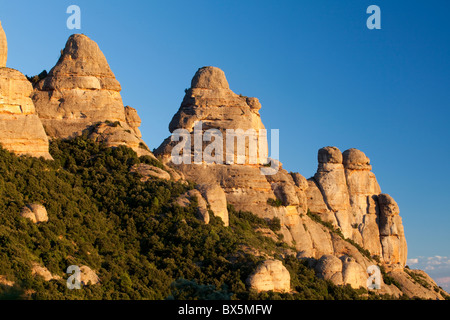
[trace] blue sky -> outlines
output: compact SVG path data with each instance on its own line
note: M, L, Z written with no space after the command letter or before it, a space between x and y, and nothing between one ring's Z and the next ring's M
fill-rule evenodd
M411 259L422 257L450 257L450 210L448 204L450 192L450 172L447 167L450 158L448 118L450 114L450 30L448 16L450 1L419 1L350 0L342 1L265 1L261 0L197 1L78 1L74 0L16 1L0 0L0 19L8 37L9 52L8 65L28 75L37 74L54 66L69 35L83 32L98 43L123 88L122 95L125 104L136 108L143 122L141 130L148 145L154 149L169 135L168 124L177 110L195 72L199 67L213 65L225 71L232 90L239 94L258 97L262 104L261 117L267 129L280 129L280 159L287 170L299 172L308 178L315 173L317 166L317 149L331 144L343 150L353 147L363 151L369 156L383 192L391 194L400 205ZM76 32L66 28L66 9L71 3L81 7L82 29ZM373 3L381 8L381 30L368 30L366 8Z

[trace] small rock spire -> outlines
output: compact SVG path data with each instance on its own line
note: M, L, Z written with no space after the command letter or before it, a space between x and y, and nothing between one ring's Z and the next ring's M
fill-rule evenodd
M7 40L6 35L1 25L1 20L0 22L0 68L6 67L7 57L8 48L7 47Z

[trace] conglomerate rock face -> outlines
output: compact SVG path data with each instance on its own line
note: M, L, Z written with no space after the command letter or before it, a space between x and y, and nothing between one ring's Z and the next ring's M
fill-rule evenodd
M324 220L332 223L341 230L344 236L352 240L366 249L374 256L378 256L385 263L393 268L402 268L406 265L407 251L407 246L398 207L394 200L389 195L381 194L381 189L374 174L371 170L370 160L364 153L356 149L350 149L341 154L340 150L334 147L326 147L319 150L318 160L319 164L317 172L310 182L310 186L307 190L308 206L311 211L320 215Z
M172 160L182 148L175 149L181 140L173 135L165 140L155 152L165 163L183 173L186 179L202 185L213 185L223 189L227 201L238 210L250 211L259 216L268 219L279 218L284 241L296 247L298 258L312 258L319 262L315 270L327 279L334 279L337 284L349 284L356 288L366 285L368 267L377 263L371 258L377 258L389 271L403 268L406 262L406 244L400 217L390 201L379 202L379 196L384 199L368 158L363 152L351 148L343 153L336 147L325 147L318 151L318 171L309 181L298 173L289 173L280 166L275 173L268 175L261 174L266 158L260 157L254 162L250 162L251 136L245 143L244 162L227 161L226 152L226 142L220 140L214 147L222 146L220 156L212 161L197 156L205 153L216 140L209 137L204 139L206 132L211 129L221 133L225 141L227 129L253 130L257 133L265 129L259 114L261 106L258 99L239 96L233 93L222 70L214 67L202 67L195 74L178 111L168 127L173 134L183 130L190 136L184 143L188 153L181 163ZM343 238L310 217L308 210L317 215L325 222L329 222L342 232ZM349 239L370 252L370 258L345 239ZM385 286L384 292L398 295L398 290ZM264 142L257 147L267 146L267 138L263 134ZM331 259L336 263L325 263Z
M70 36L58 62L48 75L37 84L32 97L38 114L43 123L47 133L52 138L72 138L82 134L84 130L90 130L94 140L105 143L110 146L128 145L140 155L151 154L143 141L139 130L140 120L135 109L128 107L124 107L120 93L122 87L115 77L104 55L99 48L97 44L82 33Z
M0 70L0 144L6 149L19 155L26 155L48 159L53 159L49 153L49 142L43 126L35 111L35 107L30 97L33 89L31 84L21 72L3 66Z
M207 224L210 210L223 220L225 226L229 225L228 202L238 210L250 211L265 219L279 218L281 227L279 231L285 242L296 248L298 258L309 260L319 276L340 285L349 284L355 288L366 285L369 267L379 263L405 289L401 291L393 285L383 284L381 293L400 295L402 291L410 296L442 299L440 295L432 291L436 284L418 271L406 271L407 247L398 205L390 195L382 194L368 157L358 149L349 149L342 153L337 147L325 147L318 151L318 169L313 178L307 179L298 173L287 172L278 161L268 159L267 133L260 116L261 104L258 99L235 94L230 88L224 72L216 67L202 67L196 73L178 111L169 125L170 132L187 134L186 149L177 149L179 141L169 136L155 152L166 165L164 170L150 166L131 168L144 179L163 178L177 181L186 179L197 183L196 188L177 198L178 205L187 206L195 198L198 203L198 215ZM48 138L71 138L87 133L90 138L113 147L123 145L130 147L140 155L153 155L142 140L139 128L141 120L134 108L124 107L120 93L121 87L96 43L84 35L71 35L56 66L33 89L31 83L18 71L6 68L7 50L6 36L0 24L0 144L14 153L51 158L48 152ZM248 279L249 286L259 291L271 290L284 292L291 290L289 273L280 261L267 260ZM182 162L173 162L174 150L183 151L189 152ZM427 289L414 282L419 273L432 289ZM97 283L98 279L93 272L88 281ZM342 235L330 229L325 222L332 224ZM265 168L274 164L277 170L268 172ZM244 136L243 143L239 144L239 135ZM227 136L231 129L235 135ZM32 211L22 213L28 217Z

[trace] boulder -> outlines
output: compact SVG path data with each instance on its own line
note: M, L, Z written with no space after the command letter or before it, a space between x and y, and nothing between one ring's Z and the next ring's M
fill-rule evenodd
M337 285L349 284L352 287L356 289L361 287L365 288L368 277L365 268L355 261L355 259L345 255L339 258L334 255L323 255L318 261L315 267L315 270L318 276L326 280L329 280Z
M6 276L2 275L0 275L0 285L8 287L11 287L15 285L15 282L8 280Z
M317 262L315 269L316 274L320 277L326 280L329 280L335 284L340 285L344 284L342 274L342 261L337 257L331 254L327 254L322 256Z
M57 275L53 275L46 267L42 266L38 263L36 262L32 262L32 269L31 267L32 275L34 276L38 276L42 277L45 281L57 280L61 279L61 277Z
M367 286L368 272L367 274L366 269L361 264L357 263L355 259L351 257L345 256L341 258L342 262L342 275L344 284L350 284L354 288L359 288L361 287L366 288Z
M343 162L344 166L346 169L355 170L372 170L372 168L370 164L370 159L361 151L354 148L352 148L345 151L344 150L343 157Z
M81 284L85 286L90 285L94 285L100 283L100 280L95 271L94 271L89 267L85 265L84 265L80 267L80 280Z
M257 268L247 279L247 283L251 289L255 290L259 292L263 291L286 292L290 292L290 275L288 270L283 265L281 261L277 260L267 260L260 264Z
M34 223L48 222L48 214L46 209L44 206L37 204L29 204L23 208L20 214L23 217L29 219Z
M140 174L138 175L142 176L141 181L145 182L153 178L161 179L166 180L170 180L171 178L170 174L166 171L160 168L146 164L137 164L132 166L130 170L130 172Z

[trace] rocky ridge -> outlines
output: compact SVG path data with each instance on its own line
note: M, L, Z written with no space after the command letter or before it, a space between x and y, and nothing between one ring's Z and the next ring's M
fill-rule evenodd
M176 164L172 162L172 152L177 144L168 137L155 152L165 165L164 169L149 166L130 169L145 179L159 178L177 180L189 180L197 183L197 187L177 200L180 206L187 205L197 198L199 218L208 224L210 211L223 220L225 226L229 225L227 202L239 210L250 211L265 219L279 218L281 227L279 233L296 251L298 259L308 259L318 275L340 285L349 284L353 287L365 286L368 266L379 264L401 286L383 283L380 293L403 294L425 298L442 299L434 282L418 271L405 270L407 246L398 206L392 197L382 193L372 169L369 158L360 150L350 149L342 153L337 147L325 147L318 151L318 169L314 177L307 179L299 173L290 173L283 169L280 162L277 173L270 175L260 174L267 160L267 140L259 112L261 105L258 99L235 94L230 88L223 71L214 67L202 67L195 74L179 109L169 125L170 133L184 129L190 136L190 163ZM6 68L7 47L6 38L0 24L0 142L6 148L16 153L51 158L48 152L48 139L43 127L50 138L71 138L86 133L89 137L112 147L127 145L141 155L153 156L141 138L139 128L141 121L135 109L124 105L120 95L121 87L96 43L84 35L71 35L56 66L33 87L19 71ZM194 130L200 122L202 135L213 128L225 136L227 129L251 130L250 139L244 143L245 157L239 159L234 152L231 160L222 152L227 149L227 142L214 139L215 153L214 161L202 158L197 162L195 145L196 137ZM249 279L249 285L257 290L290 291L286 275L280 278L275 273L285 273L281 261L271 261L261 265ZM417 283L415 274L419 274L429 283L429 289ZM202 141L200 151L204 151L210 145ZM250 155L251 150L255 151L256 157Z
M208 144L203 141L201 150L196 150L194 143L197 125L202 122L201 133L205 134L207 130L214 129L224 133L228 129L252 129L257 133L264 128L259 113L261 105L257 99L237 95L232 92L223 72L216 67L202 67L195 74L178 111L174 116L168 128L173 133L180 129L190 133L189 161L179 164L172 162L172 153L178 142L168 138L155 151L155 155L166 164L183 173L186 179L204 185L213 185L222 189L226 196L226 200L238 210L249 211L265 219L279 218L281 223L280 233L286 242L296 249L298 258L308 260L319 276L330 280L339 285L350 284L353 288L366 287L369 266L380 265L393 279L402 279L402 290L392 284L383 283L380 293L386 293L398 296L406 292L423 297L430 295L437 299L443 298L439 293L428 289L426 294L419 290L408 290L415 287L414 279L405 272L407 246L398 207L392 197L382 193L372 169L369 158L361 151L352 148L342 153L337 147L325 147L318 151L318 172L308 180L299 173L290 173L283 169L280 162L278 172L271 175L260 174L264 164L263 157L252 164L249 160L249 148L252 135L245 145L245 163L226 162L226 156L222 155L214 161L196 161L197 152L207 150Z

